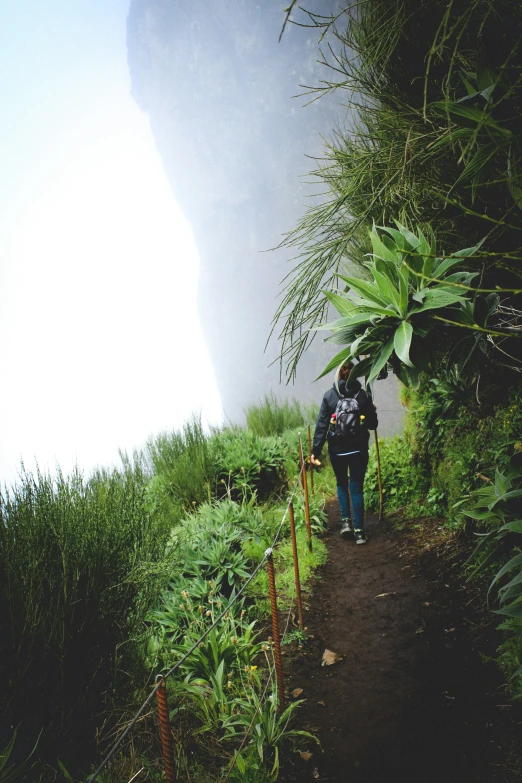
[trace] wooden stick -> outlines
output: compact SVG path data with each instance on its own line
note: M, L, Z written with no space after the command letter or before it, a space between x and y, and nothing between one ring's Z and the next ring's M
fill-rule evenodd
M308 537L308 547L310 552L312 552L312 537L310 513L307 477L304 460L303 449L302 447L301 432L298 436L301 477L304 497L305 519Z
M377 463L378 484L379 488L379 521L382 521L383 517L383 508L384 502L381 469L380 453L378 439L377 428L374 431L375 444Z
M314 496L314 466L311 460L312 451L311 428L308 424L308 438L309 460L310 471L311 485L311 492Z

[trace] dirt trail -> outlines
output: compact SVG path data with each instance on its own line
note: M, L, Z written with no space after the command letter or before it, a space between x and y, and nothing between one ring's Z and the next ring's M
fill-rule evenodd
M313 638L295 655L288 650L285 665L290 689L303 688L302 698L307 698L299 717L301 727L312 731L320 738L324 754L318 752L307 762L298 759L283 771L284 782L319 779L347 783L472 783L506 783L516 779L516 742L522 720L521 707L510 703L503 690L501 676L495 664L483 664L479 651L494 653L491 621L463 585L458 555L438 563L436 556L438 533L436 523L426 523L422 534L408 536L370 518L367 526L372 540L364 547L340 539L337 504L329 505L330 528L326 538L330 557L314 590L304 624ZM321 667L321 656L325 647L344 657L338 665Z

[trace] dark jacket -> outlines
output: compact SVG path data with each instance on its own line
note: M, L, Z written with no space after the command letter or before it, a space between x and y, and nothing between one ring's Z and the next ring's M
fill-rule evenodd
M328 438L329 453L342 453L348 449L359 450L368 450L369 430L375 430L378 425L377 414L372 402L357 380L347 385L341 379L338 384L341 394L337 391L336 384L324 394L316 425L312 452L315 457L319 457L325 442ZM361 412L365 417L365 426L358 435L351 438L345 442L335 441L329 436L331 415L335 412L340 396L352 397L359 392L357 399Z

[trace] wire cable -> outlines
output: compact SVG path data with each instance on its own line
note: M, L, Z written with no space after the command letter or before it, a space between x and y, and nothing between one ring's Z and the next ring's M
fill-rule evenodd
M252 573L241 587L227 606L186 653L163 676L165 681L180 667L230 610L265 563L268 556L277 543L292 501L296 493L304 468L304 464L294 485L279 527L274 537L271 548L266 550L265 554ZM128 735L145 709L149 705L160 686L162 681L159 681L137 711L124 731L104 758L92 776L88 778L88 783L94 783L100 774L113 757L123 741Z

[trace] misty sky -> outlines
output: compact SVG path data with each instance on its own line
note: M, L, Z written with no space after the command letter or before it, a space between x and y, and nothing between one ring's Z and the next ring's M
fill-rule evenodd
M56 460L67 471L76 462L87 471L95 465L118 461L118 448L139 447L151 432L180 426L193 410L203 409L203 418L216 423L221 420L221 406L213 372L197 319L196 298L198 259L190 229L173 198L145 116L131 98L125 46L127 0L38 0L19 0L3 12L0 53L0 74L3 114L0 132L2 175L0 182L0 338L1 364L0 483L15 480L21 456L29 467L35 456L42 467L54 468Z

